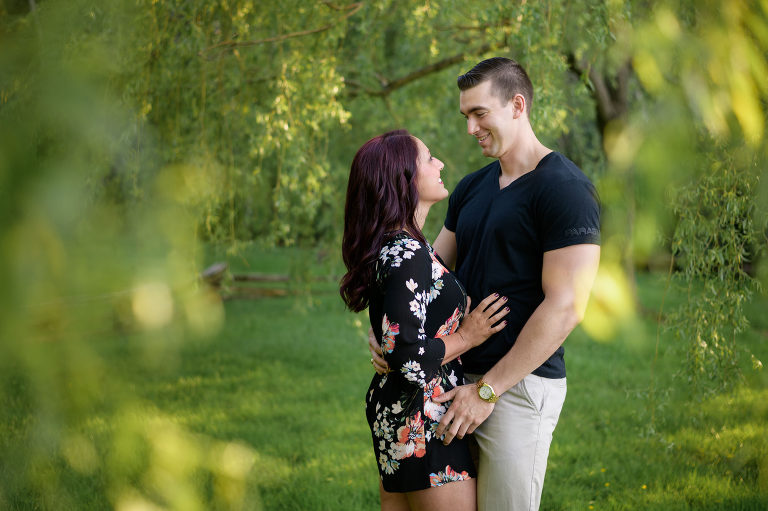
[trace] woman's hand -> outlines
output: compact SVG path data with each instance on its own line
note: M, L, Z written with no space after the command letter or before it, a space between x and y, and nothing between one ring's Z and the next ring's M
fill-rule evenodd
M457 332L471 348L475 347L481 344L492 335L500 331L507 325L507 320L501 321L504 316L509 312L509 307L501 308L507 301L507 297L500 297L497 292L483 299L478 306L467 315L465 315ZM471 300L469 296L467 298L467 310L470 310Z
M385 374L389 372L389 367L386 361L383 357L383 353L379 344L374 335L372 328L369 328L369 334L368 338L369 342L369 350L371 354L371 362L376 372L381 375Z
M464 316L460 327L456 332L466 345L455 354L447 359L452 360L455 356L481 344L492 335L501 330L507 325L506 321L499 322L509 311L508 307L501 308L507 301L507 297L501 297L496 293L487 297L470 313ZM369 350L371 354L371 362L376 372L381 375L388 373L390 369L387 362L383 357L383 353L378 341L374 335L372 328L369 328ZM467 311L471 305L471 298L467 296Z

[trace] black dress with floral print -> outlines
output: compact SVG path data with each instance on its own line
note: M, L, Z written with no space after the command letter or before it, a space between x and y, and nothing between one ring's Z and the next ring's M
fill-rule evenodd
M465 290L452 273L437 258L431 246L422 244L403 231L388 240L381 249L377 266L377 282L370 298L369 312L371 324L390 368L387 375L375 375L368 390L366 413L372 433L374 448L384 489L390 492L416 491L477 476L466 441L455 439L447 447L435 434L435 429L450 403L435 403L433 398L463 383L463 373L459 358L443 365L445 346L440 338L457 330L466 308Z

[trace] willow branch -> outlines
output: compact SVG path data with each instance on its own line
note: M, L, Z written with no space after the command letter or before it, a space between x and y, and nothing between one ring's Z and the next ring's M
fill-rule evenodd
M268 43L279 42L285 40L323 32L330 29L339 23L355 14L362 6L364 2L357 2L341 7L336 6L327 1L322 3L335 10L346 10L348 11L334 22L324 26L317 28L294 32L252 41L236 41L232 40L222 41L211 46L201 51L200 55L219 49L231 49L258 45Z
M320 2L324 4L328 7L334 10L340 11L352 9L353 8L357 5L362 3L363 2L359 2L345 6L338 6L329 1L325 0L323 0Z
M437 26L435 30L442 31L448 31L452 32L459 31L482 31L490 29L495 29L508 27L512 27L513 20L509 19L502 19L497 23L491 23L475 25L451 25Z
M431 74L438 72L464 60L466 56L480 54L499 49L506 46L506 42L498 42L486 44L470 52L466 52L454 55L429 65L416 70L402 77L389 81L384 81L381 89L364 91L369 95L384 97L396 90L401 88L419 79Z

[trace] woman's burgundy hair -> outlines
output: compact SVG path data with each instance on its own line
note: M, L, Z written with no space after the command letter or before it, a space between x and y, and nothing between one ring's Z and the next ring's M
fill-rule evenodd
M404 229L421 242L426 243L422 234L415 221L415 214L418 203L418 195L416 183L418 155L418 147L414 138L405 130L395 130L376 137L367 142L359 149L352 162L346 197L344 230L342 242L342 256L348 271L341 280L340 294L349 309L357 313L368 306L371 289L375 282L376 261L387 236Z

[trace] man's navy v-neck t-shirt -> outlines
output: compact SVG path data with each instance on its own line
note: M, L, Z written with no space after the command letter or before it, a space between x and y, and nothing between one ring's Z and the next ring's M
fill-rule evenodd
M600 208L598 194L590 181L576 165L560 153L552 152L543 157L535 169L523 175L502 189L499 189L500 163L496 161L462 179L451 195L444 227L456 234L457 252L456 273L471 297L473 304L477 304L488 295L496 292L509 298L508 326L481 345L460 356L466 373L481 374L487 372L509 351L528 319L544 298L541 281L544 252L578 244L600 244ZM564 350L562 346L532 374L549 378L565 378Z

